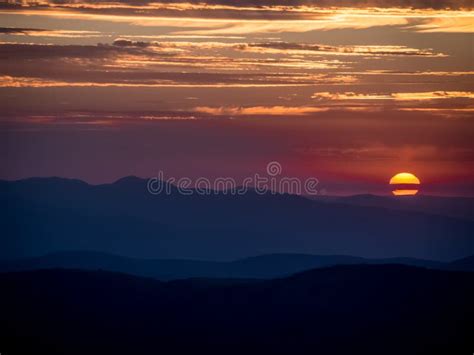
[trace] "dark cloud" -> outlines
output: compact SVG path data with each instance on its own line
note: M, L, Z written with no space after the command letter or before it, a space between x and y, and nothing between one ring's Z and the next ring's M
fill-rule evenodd
M107 44L89 45L49 45L37 44L15 43L4 43L0 45L0 60L20 60L56 58L103 58L121 54L133 54L140 53L140 48L133 47L129 48L125 47L113 46Z
M158 46L158 44L156 43L140 41L135 41L124 39L118 39L114 40L113 45L119 47L134 47L145 48L151 46Z
M169 69L165 71L153 65L149 66L137 67L127 62L127 58L139 59L153 64L153 60L159 58L163 61L163 65L177 63L181 69L185 64L190 68L203 61L199 56L195 58L191 55L181 57L169 53L146 49L150 47L159 45L151 42L138 46L133 41L119 40L120 46L115 40L114 45L48 45L13 43L0 44L0 75L16 78L25 78L83 83L84 82L122 84L149 85L160 83L193 84L258 84L265 83L270 85L294 83L296 79L298 83L315 83L315 78L311 75L298 74L296 78L284 73L275 73L255 72L251 73L229 72L222 73L201 71L197 72L186 72ZM332 75L324 75L319 79L326 82L332 80ZM124 61L119 63L115 61L120 58Z
M42 32L47 30L42 29L26 28L22 28L4 27L0 27L0 34L11 34L15 35L18 34L26 34L34 32Z

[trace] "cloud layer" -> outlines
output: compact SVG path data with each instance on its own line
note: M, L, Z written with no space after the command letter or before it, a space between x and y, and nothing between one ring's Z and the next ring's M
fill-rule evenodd
M179 5L185 4L208 5L218 5L236 7L252 7L256 8L276 6L283 6L294 7L309 6L326 8L339 7L354 7L363 8L374 7L378 8L393 7L424 9L467 9L472 8L472 2L468 0L439 0L435 1L429 0L244 0L237 2L230 0L193 0L185 2L178 0L169 0L157 2L153 1L118 0L113 2L103 1L83 1L79 2L74 0L46 0L39 2L36 0L17 0L8 2L9 6L20 5L26 6L43 5L49 5L64 6L71 5L78 8L90 6L100 8L106 8L124 6L158 7L162 4Z

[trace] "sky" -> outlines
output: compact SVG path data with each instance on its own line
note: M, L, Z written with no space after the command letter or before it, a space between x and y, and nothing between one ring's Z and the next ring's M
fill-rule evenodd
M91 183L107 183L128 175L151 177L162 171L169 177L233 177L238 180L263 171L269 161L279 161L285 177L317 177L325 194L334 195L365 193L389 194L389 177L406 170L420 177L424 194L474 196L474 14L472 2L467 0L334 0L226 0L149 2L145 1L6 1L0 2L0 179L18 179L36 176L57 176L81 179Z

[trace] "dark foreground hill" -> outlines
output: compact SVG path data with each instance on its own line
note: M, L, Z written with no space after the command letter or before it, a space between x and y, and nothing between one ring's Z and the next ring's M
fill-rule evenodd
M397 265L352 265L313 270L282 279L266 281L246 281L193 279L180 281L165 282L105 272L54 270L0 274L0 343L2 354L69 354L329 354L470 354L473 350L472 332L474 325L474 273L431 270Z
M270 254L240 259L228 262L178 259L148 259L132 258L98 252L76 251L55 253L33 258L0 261L0 272L47 269L56 268L90 270L102 270L126 273L137 276L149 277L161 280L167 280L189 278L245 278L268 279L288 276L292 274L310 269L339 265L364 264L397 264L419 266L436 269L467 271L474 271L474 257L463 258L452 262L440 262L429 260L409 258L370 259L352 256L338 255L282 254Z
M127 256L170 259L183 258L219 260L230 260L248 256L275 253L303 253L331 255L354 255L373 258L385 258L402 256L436 260L453 260L474 254L474 220L463 219L416 212L309 200L305 198L292 195L261 195L251 191L244 195L234 196L221 193L202 196L195 194L188 196L182 195L173 187L170 195L153 195L147 192L147 180L130 177L105 185L89 185L81 181L55 178L31 179L14 182L0 181L0 259L37 256L64 250L91 250Z

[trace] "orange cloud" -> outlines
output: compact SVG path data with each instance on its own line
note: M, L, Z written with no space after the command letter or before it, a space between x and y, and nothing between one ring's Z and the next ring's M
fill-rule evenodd
M22 77L0 76L0 87L20 88L23 87L44 88L49 87L117 87L122 88L139 87L160 88L158 87L179 88L241 88L264 87L292 87L307 86L310 84L284 83L286 84L264 83L250 83L246 84L232 83L212 83L208 84L202 83L184 83L172 82L165 80L161 81L157 80L152 80L148 82L129 83L125 82L94 82L90 81L80 82L70 82L58 80L52 80L30 77Z
M312 98L316 99L335 100L385 100L408 101L422 101L427 100L450 99L461 98L474 99L474 92L454 91L434 91L432 92L415 92L401 93L379 94L369 94L349 92L341 93L319 92L313 94Z
M474 32L474 12L469 10L445 10L398 8L363 8L331 7L326 8L306 6L273 6L250 8L235 6L216 9L205 4L200 10L195 3L190 9L188 4L163 4L154 9L142 9L138 6L127 5L128 13L123 11L106 11L113 9L105 5L96 5L80 6L68 4L56 4L42 7L29 6L17 7L0 11L0 14L30 15L89 20L129 23L133 25L174 28L172 35L202 35L206 36L225 35L239 36L260 33L306 32L318 30L351 29L364 29L383 26L400 26L410 31L431 32ZM120 6L114 10L121 10ZM218 10L220 15L216 16ZM99 6L103 8L93 8Z
M324 112L329 110L329 108L313 107L302 106L298 107L278 106L265 106L243 107L208 107L204 106L194 108L194 111L207 114L214 115L228 115L232 116L259 115L304 115L317 112Z
M234 45L238 50L262 53L295 54L325 55L340 56L413 56L436 57L442 57L447 55L440 53L435 53L430 49L419 49L402 46L378 45L344 46L335 46L315 44L280 42L269 42L265 43L248 43Z

